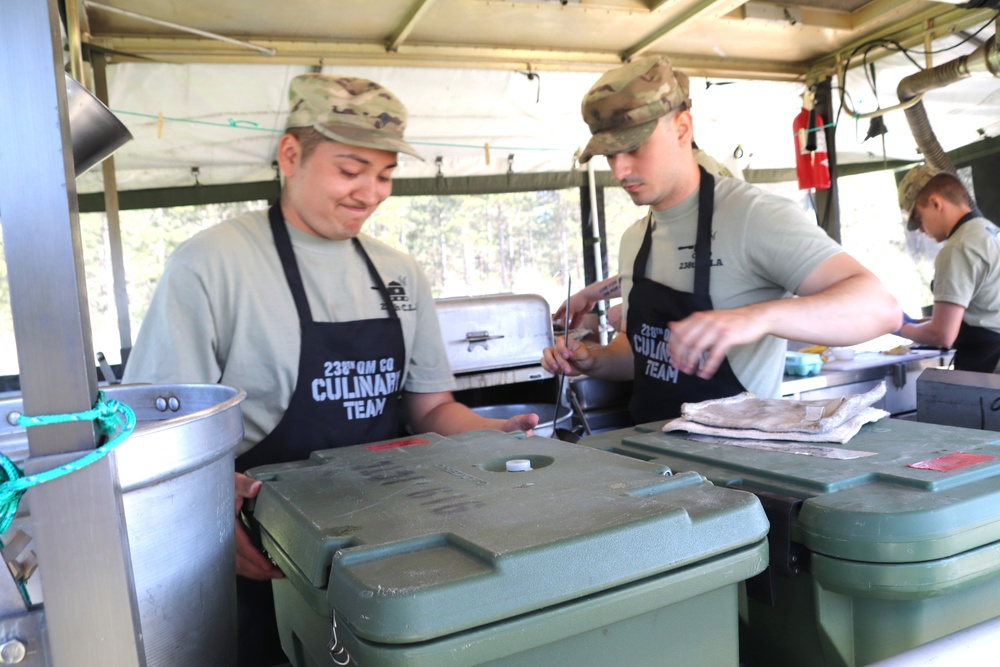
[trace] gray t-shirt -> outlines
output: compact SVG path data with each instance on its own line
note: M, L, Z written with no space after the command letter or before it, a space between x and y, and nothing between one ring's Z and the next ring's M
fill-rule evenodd
M242 407L246 434L236 453L243 454L275 428L289 403L297 380L300 339L298 315L277 254L266 211L251 212L205 230L180 245L168 261L140 330L124 374L124 382L177 383L219 383L243 388L248 396ZM402 383L405 390L424 394L454 389L429 283L413 258L363 234L358 236L391 293L402 325L406 354ZM314 321L339 322L387 317L380 292L372 288L368 267L350 241L333 241L288 228Z
M791 200L767 193L754 186L734 178L716 178L713 222L710 294L715 309L728 309L791 296L807 276L823 262L844 250L830 238ZM694 250L697 225L698 191L670 210L653 212L652 244L647 277L677 290L691 292L694 287ZM752 344L733 347L726 355L737 377L747 390L761 397L778 397L784 369L785 340L772 336L766 336ZM623 303L623 318L627 318L627 305L636 254L641 244L648 218L644 217L628 228L621 239L620 268Z
M963 323L984 328L1000 333L1000 237L1000 229L985 218L973 218L959 227L940 249L935 260L934 300L964 307Z

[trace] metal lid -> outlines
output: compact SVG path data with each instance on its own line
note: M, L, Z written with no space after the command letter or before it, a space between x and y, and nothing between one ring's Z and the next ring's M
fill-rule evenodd
M448 358L453 373L464 373L540 363L543 348L553 346L553 338L550 309L546 300L538 295L497 294L487 296L438 299L435 303Z

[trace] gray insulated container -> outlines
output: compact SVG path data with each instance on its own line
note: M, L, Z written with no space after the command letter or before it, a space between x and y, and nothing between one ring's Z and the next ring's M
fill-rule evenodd
M681 471L696 471L718 485L752 491L760 497L770 519L770 566L766 576L747 581L747 604L743 616L742 657L747 667L863 666L1000 615L1000 433L890 419L868 424L845 445L729 439L676 432L664 435L658 422L584 438L580 444L623 454Z
M266 549L288 578L274 581L276 611L283 648L296 667L338 664L439 666L480 665L532 666L617 664L638 667L669 664L714 667L738 664L738 583L765 569L767 520L754 495L711 485L699 474L664 475L664 467L547 438L522 438L490 430L447 438L432 434L313 453L309 461L255 468L248 474L264 481L253 511Z

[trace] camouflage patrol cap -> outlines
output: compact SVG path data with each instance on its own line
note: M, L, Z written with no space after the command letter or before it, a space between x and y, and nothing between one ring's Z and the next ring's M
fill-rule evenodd
M311 73L297 76L290 81L289 90L290 111L285 128L311 127L330 139L345 144L408 154L422 159L419 153L403 139L407 115L406 108L398 98L379 84L366 79L345 76Z
M585 95L581 106L582 114L593 135L579 159L583 164L596 155L610 155L632 151L644 142L652 132L658 119L674 111L691 106L687 88L679 79L683 78L685 85L687 76L675 74L669 59L661 57L644 57L604 73Z
M907 230L914 231L920 228L920 221L913 216L913 211L917 199L924 188L934 176L946 172L942 170L925 163L911 169L902 179L897 189L899 207L907 221Z

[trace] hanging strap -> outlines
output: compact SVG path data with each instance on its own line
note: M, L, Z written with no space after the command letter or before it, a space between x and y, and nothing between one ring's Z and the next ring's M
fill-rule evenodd
M277 251L299 315L301 325L313 322L312 317L301 276L286 226L280 208L280 202L275 202L268 211L268 216Z
M300 325L304 325L313 321L304 286L287 228L280 209L280 202L276 202L269 209L268 216L277 251L300 318ZM351 238L353 247L361 254L365 261L370 275L382 298L391 319L399 319L390 295L381 277L359 239Z
M694 294L707 296L709 292L711 261L711 247L712 219L714 211L714 177L699 165L700 177L698 207L698 218L696 236ZM647 265L651 247L651 238L654 214L650 211L643 240L635 260L633 274L633 281L645 278Z
M699 165L700 177L698 219L695 250L695 267L694 294L708 296L709 292L711 260L712 235L712 224L714 209L714 177Z

